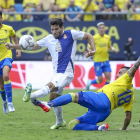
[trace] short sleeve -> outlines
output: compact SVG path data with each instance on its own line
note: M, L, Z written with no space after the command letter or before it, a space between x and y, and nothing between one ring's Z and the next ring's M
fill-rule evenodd
M15 32L13 28L11 26L10 29L10 36L14 36L15 34Z
M75 40L79 40L83 39L85 32L81 31L73 30L71 30L72 38Z
M134 98L134 94L133 97L132 96L131 101L127 104L123 105L124 111L124 112L128 111L132 112L133 104Z
M46 36L45 38L43 38L40 40L36 42L40 47L45 48L43 47L48 47L48 41Z

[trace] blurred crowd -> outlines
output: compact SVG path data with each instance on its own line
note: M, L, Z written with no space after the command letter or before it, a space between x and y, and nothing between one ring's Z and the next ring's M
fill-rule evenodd
M54 18L62 18L63 20L72 22L73 21L79 21L83 20L84 21L105 20L140 20L140 0L0 0L0 11L5 12L18 12L14 15L4 14L3 16L3 20L8 21L18 21L31 22L36 20L37 21L50 20ZM105 12L122 12L126 10L127 14L122 14L104 15L106 14L100 15L94 15L94 12L98 12L96 11ZM20 12L45 12L50 13L45 15L38 14L34 15L21 15L17 13ZM77 12L80 14L71 14L65 15L61 13L66 11L67 12ZM93 12L93 15L84 15L83 12ZM59 14L54 14L51 12L56 12Z

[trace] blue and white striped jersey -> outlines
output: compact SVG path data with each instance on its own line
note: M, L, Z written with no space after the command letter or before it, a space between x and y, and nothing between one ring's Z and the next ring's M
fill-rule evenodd
M59 39L55 39L52 34L49 35L42 39L38 41L37 40L37 44L43 48L43 47L47 47L51 55L53 64L53 69L55 73L64 73L68 75L69 76L73 76L74 72L74 62L76 50L76 41L82 39L84 36L84 32L80 31L72 30L68 30L64 31L62 35L61 35Z

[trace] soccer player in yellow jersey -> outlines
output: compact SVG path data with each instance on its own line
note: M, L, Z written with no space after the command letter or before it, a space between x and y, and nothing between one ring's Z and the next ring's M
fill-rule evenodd
M117 80L116 80L110 84L106 85L102 88L98 90L97 91L96 93L91 91L86 91L88 92L81 91L77 93L69 93L65 95L60 96L57 98L49 102L40 102L40 106L44 106L40 108L42 108L45 112L51 111L49 110L53 107L62 106L72 102L79 104L84 107L88 108L88 112L87 112L83 115L69 122L68 126L70 130L86 130L91 131L98 130L102 131L103 130L107 130L109 126L108 123L98 126L97 123L104 121L110 115L113 110L119 107L123 106L125 114L124 124L123 125L121 129L122 130L126 130L131 120L132 109L133 105L134 97L134 92L132 80L134 76L136 71L140 65L140 56L138 59L131 68L125 66L120 69L117 75Z
M106 78L106 84L109 84L110 81L111 69L109 61L109 55L108 50L111 50L116 53L119 52L116 49L111 46L111 44L110 37L106 34L105 33L105 26L104 22L100 22L97 24L98 30L99 33L93 36L95 42L96 52L93 58L94 62L94 67L96 76L98 77L97 79L89 80L88 81L86 88L86 90L89 90L90 85L93 84L98 84L102 82L103 81L103 77L102 74L103 72ZM90 51L91 50L89 44L87 48Z
M12 58L12 54L11 50L9 50L5 47L5 43L10 43L10 36L12 36L12 38L16 45L17 43L18 45L18 40L16 35L15 32L12 27L4 24L2 24L2 12L0 12L0 92L3 102L3 107L4 113L13 112L15 111L12 101L12 88L11 83L9 79L9 73L12 66L13 59ZM18 59L21 55L20 49L16 51L17 55L17 57ZM7 98L6 100L6 96L7 94ZM7 101L8 99L8 103Z

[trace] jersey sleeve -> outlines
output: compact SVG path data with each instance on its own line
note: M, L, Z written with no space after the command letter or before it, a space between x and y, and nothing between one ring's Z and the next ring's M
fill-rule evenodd
M71 30L72 38L75 40L79 40L83 39L85 32L75 30Z
M133 104L134 98L134 94L131 100L128 104L123 105L124 111L124 112L128 111L132 112Z
M48 47L48 40L46 36L45 38L43 38L40 40L36 42L40 47L45 48L43 47Z
M11 26L10 29L10 36L14 36L15 34L15 32L13 28Z

